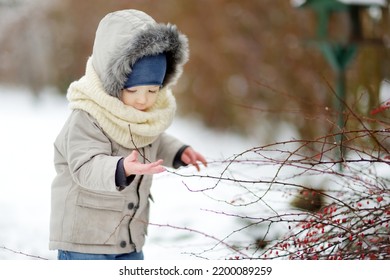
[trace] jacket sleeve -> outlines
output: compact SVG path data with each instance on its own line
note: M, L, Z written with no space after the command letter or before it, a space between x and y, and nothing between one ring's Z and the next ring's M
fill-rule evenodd
M124 158L122 158L118 161L115 176L115 183L118 189L121 190L126 187L130 185L133 180L135 179L135 175L126 176L123 161L124 163Z
M157 153L157 159L163 159L164 161L164 165L168 167L178 168L185 165L181 160L181 155L186 147L189 147L181 142L181 141L174 137L164 132L161 136Z
M109 191L116 191L116 184L115 177L117 164L121 157L119 156L112 156L112 151L111 142L91 116L84 112L79 111L75 111L70 122L64 145L65 155L73 180L81 186L92 190Z
M183 145L176 154L174 159L173 162L173 168L177 169L178 168L182 166L186 166L189 164L184 163L181 159L183 153L185 149L189 147L188 145Z

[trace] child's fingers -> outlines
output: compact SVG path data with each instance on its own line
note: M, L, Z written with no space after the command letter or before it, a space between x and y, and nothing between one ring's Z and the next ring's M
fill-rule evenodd
M186 164L190 164L191 160L190 160L189 156L188 156L184 153L183 155L182 153L182 157L181 160Z
M197 162L197 159L195 154L193 153L184 153L182 157L182 161L187 164L191 164L198 170L196 171L200 171L200 168Z
M201 154L197 153L198 160L201 162L202 162L202 163L206 168L207 166L207 161Z
M143 165L145 169L145 173L152 174L160 173L166 170L165 167L162 166L163 160L159 160L148 164Z

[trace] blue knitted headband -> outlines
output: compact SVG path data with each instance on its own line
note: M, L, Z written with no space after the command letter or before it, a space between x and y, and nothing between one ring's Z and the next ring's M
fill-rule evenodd
M167 66L167 62L165 53L161 53L156 55L143 57L135 62L135 63L132 67L132 71L127 77L127 79L124 85L124 88L130 88L135 86L148 85L157 85L162 86L165 75Z

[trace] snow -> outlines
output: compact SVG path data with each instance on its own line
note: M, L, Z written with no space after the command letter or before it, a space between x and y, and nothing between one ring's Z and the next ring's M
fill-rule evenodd
M0 259L30 259L29 255L50 259L56 259L56 252L48 250L50 203L50 185L55 174L52 160L53 154L53 142L69 113L65 97L54 93L49 88L37 100L26 89L0 86L0 125L2 129L2 136L0 142L0 168L2 175L2 185L0 189L0 253ZM185 184L191 187L197 186L199 179L182 177L171 173L165 173L156 177L152 189L154 200L151 211L151 222L160 225L169 225L182 228L187 227L206 232L211 235L216 234L223 228L222 219L211 213L206 213L203 209L214 209L215 201L207 197L201 192L190 192ZM247 149L256 144L254 140L240 137L227 133L217 133L203 127L200 123L193 120L176 119L168 131L193 147L206 156L209 161L226 158L236 153ZM149 235L144 250L146 259L179 259L194 258L188 252L194 251L205 242L215 241L200 234L158 225L149 227ZM196 174L195 168L190 167L179 171L184 174ZM211 172L214 168L212 162L209 167L201 172Z
M390 101L390 80L384 80L381 82L380 89L380 93L379 98L381 103L384 103Z
M42 95L42 100L37 100L28 92L22 89L12 89L0 87L0 123L2 130L2 136L0 142L1 155L0 164L2 175L2 185L0 189L0 224L1 230L0 235L1 245L10 249L38 255L45 258L54 258L54 253L47 251L48 226L50 203L50 184L54 174L54 168L52 164L52 143L61 123L65 120L66 105L62 99L57 96L46 94ZM0 259L13 259L24 258L23 255L12 253L5 250L0 250Z

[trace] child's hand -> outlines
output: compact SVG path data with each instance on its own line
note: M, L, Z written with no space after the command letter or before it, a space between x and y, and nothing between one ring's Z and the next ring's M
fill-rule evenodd
M200 171L200 168L198 162L201 162L206 168L207 166L207 162L203 156L199 153L194 150L190 147L187 147L183 152L181 158L182 161L187 164L191 164L196 167L197 171Z
M127 176L134 175L149 174L153 174L160 173L166 170L161 164L163 163L163 160L159 160L154 162L145 164L138 161L138 153L135 149L131 154L126 157L123 162L126 175Z

